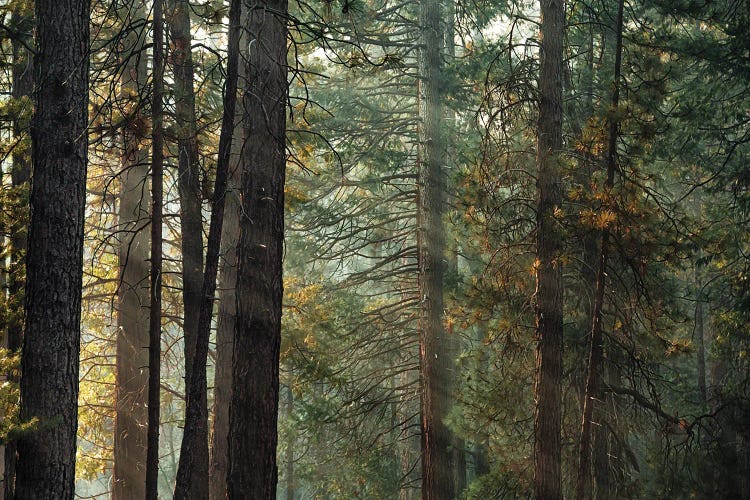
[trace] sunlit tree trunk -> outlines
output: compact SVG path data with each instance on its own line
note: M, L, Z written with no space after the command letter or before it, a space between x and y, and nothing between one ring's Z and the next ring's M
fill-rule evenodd
M245 142L242 159L242 205L238 251L237 322L233 353L232 401L230 409L228 498L232 499L251 498L263 499L275 497L278 478L276 458L279 385L279 358L283 288L282 263L284 232L284 191L286 154L287 50L287 0L260 0L250 4L247 16L248 57L245 68L244 116Z
M145 86L147 77L146 56L143 52L145 15L142 5L136 5L124 13L127 35L123 43L123 65L118 102L119 110L125 118L122 128L121 186L119 195L118 232L119 281L117 311L115 413L114 446L114 462L112 484L113 500L125 500L145 497L146 432L147 426L148 349L149 337L148 313L149 293L149 235L148 148L142 132L146 117L139 97Z
M537 137L538 192L537 205L536 289L535 296L537 348L536 358L537 370L534 390L535 404L534 429L535 497L544 500L562 498L561 471L561 390L563 371L563 292L561 255L562 249L562 237L559 223L556 219L556 211L561 205L561 169L559 156L562 148L562 107L563 37L565 22L563 0L540 0L541 32L539 91L539 117Z
M37 420L36 428L19 438L15 499L70 499L74 498L83 244L87 157L89 24L90 6L88 0L61 2L54 0L38 0L35 5L36 33L36 48L34 56L35 110L31 131L34 172L30 198L31 210L27 263L25 332L23 342L21 389L21 420Z

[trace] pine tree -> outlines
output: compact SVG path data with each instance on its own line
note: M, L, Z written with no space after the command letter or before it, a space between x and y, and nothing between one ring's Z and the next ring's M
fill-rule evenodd
M62 4L56 1L40 0L35 3L36 39L34 60L35 112L31 128L33 180L30 198L31 214L27 260L26 313L22 358L21 395L21 420L36 423L18 442L16 499L55 498L72 499L74 495L79 353L82 281L83 233L87 158L88 91L89 1L75 0Z

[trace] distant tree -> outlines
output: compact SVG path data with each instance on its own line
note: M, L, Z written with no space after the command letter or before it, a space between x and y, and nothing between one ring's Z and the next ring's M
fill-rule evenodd
M116 345L115 423L113 449L114 456L112 494L115 500L144 497L147 430L148 349L149 337L147 307L149 303L149 232L148 151L144 124L146 114L140 97L146 86L147 75L146 28L145 7L141 4L133 4L123 10L125 36L122 45L123 64L120 79L120 92L115 104L124 118L121 135L122 147L122 168L117 232L119 268Z
M588 362L579 448L578 469L576 483L576 498L587 498L591 497L589 468L592 460L592 438L594 421L597 403L602 400L604 344L603 319L607 270L611 245L609 228L605 226L601 230L596 267L596 283L594 293L594 300L591 320L590 351ZM619 127L616 111L619 105L619 96L622 56L622 36L624 1L619 0L615 30L616 34L614 74L612 83L611 112L607 135L608 140L606 158L605 201L613 189L617 165L617 150ZM598 476L603 476L602 470L607 468L600 464ZM608 207L603 205L599 210L608 211Z

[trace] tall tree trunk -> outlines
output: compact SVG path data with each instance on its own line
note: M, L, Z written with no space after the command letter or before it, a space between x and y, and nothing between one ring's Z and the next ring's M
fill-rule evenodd
M445 146L441 131L443 112L439 87L442 64L443 33L440 1L436 0L420 0L421 47L419 56L420 90L419 98L421 123L420 130L420 156L418 178L418 224L419 288L420 300L418 330L420 353L422 473L422 499L453 499L454 491L450 462L451 432L444 423L448 413L451 354L443 323L443 293L445 266L445 230L443 220L446 184L443 166L445 162Z
M19 438L16 489L16 499L54 498L70 499L74 497L83 244L87 157L89 20L89 0L61 2L54 0L38 0L35 7L36 31L36 50L34 60L34 73L36 86L35 113L31 127L33 174L27 267L25 335L23 341L21 388L21 420L26 421L37 420L36 427Z
M32 111L31 97L33 85L33 75L31 55L28 49L33 43L31 35L33 27L33 17L29 7L29 11L14 10L11 20L11 24L20 36L12 38L13 65L12 70L12 98L20 103L24 102L13 122L13 134L19 145L13 149L10 174L13 189L12 206L4 207L11 212L9 231L10 235L10 265L8 275L7 329L6 346L11 353L20 352L22 345L25 270L24 261L27 247L28 203L28 185L31 174L31 159L26 147L29 121ZM14 495L16 460L16 442L10 441L5 444L4 455L3 493L5 499L12 499ZM10 374L6 380L18 384L18 379Z
M466 486L467 479L466 446L465 440L451 430L450 465L453 483L454 496L460 497ZM448 403L452 405L459 387L458 360L462 350L461 338L459 334L451 332L446 339L449 344L450 357L449 378L449 396ZM444 30L444 56L449 65L456 57L455 29L456 4L454 0L449 0L446 4L446 26ZM446 258L452 283L457 283L458 277L458 255L459 251L457 237L449 230L450 237L446 245L447 251ZM455 141L445 138L445 159L444 163L448 169L455 169L456 153ZM457 116L455 111L451 109L446 109L445 115L447 123L444 128L456 132L456 124ZM456 193L455 186L449 185L449 176L444 174L446 187L446 192ZM443 287L450 293L455 291L455 285L450 287Z
M610 232L607 226L601 230L601 241L599 254L594 308L592 322L590 351L580 439L579 458L576 486L576 498L587 498L591 496L589 479L590 475L589 466L591 462L592 426L594 422L594 408L601 399L602 372L601 368L604 350L604 340L602 326L602 315L605 297L606 279L606 269L608 261ZM619 94L622 56L623 0L619 0L616 24L616 33L615 62L613 84L613 92L611 102L612 116L616 116L616 111L619 105ZM614 184L617 156L617 144L619 125L618 119L610 118L607 157L607 174L605 184L605 200L610 200ZM605 205L604 210L610 210Z
M286 469L286 500L294 500L295 498L294 456L294 450L296 438L293 428L290 432L285 455ZM290 384L287 390L286 409L286 413L288 418L292 417L294 409L294 395Z
M242 213L238 250L237 325L233 350L232 400L230 410L230 464L228 484L228 498L233 499L247 498L266 499L275 498L278 475L276 459L279 382L279 357L283 287L282 276L282 262L284 231L284 189L286 156L287 48L287 0L259 0L252 3L247 15L248 57L245 68L244 116L245 146L243 150Z
M535 497L544 500L562 498L561 473L561 391L563 372L563 293L561 253L562 249L562 237L555 213L562 203L561 192L560 154L562 147L562 104L563 38L565 21L564 0L540 0L541 16L541 60L539 82L539 117L537 143L538 186L537 215L536 302L537 372L534 389L535 403L534 429Z
M152 186L151 243L149 338L148 424L147 435L146 489L146 500L156 500L158 496L159 432L160 420L160 365L161 359L162 251L163 170L163 100L164 50L163 15L163 0L155 0L153 6L153 44L152 131L152 160L151 164Z
M226 497L227 475L229 467L228 458L229 411L231 399L232 383L232 351L236 320L237 247L239 239L241 169L240 158L244 142L242 127L235 127L229 169L229 176L225 204L224 221L221 242L221 263L218 288L219 301L217 325L213 415L211 438L209 478L209 499L214 500L222 500ZM243 110L239 101L235 114L235 124L241 123ZM240 37L240 53L243 60L244 37L241 32ZM243 65L238 66L238 81L243 81Z
M148 349L149 333L146 309L149 299L149 234L148 229L150 197L146 188L148 180L148 152L139 124L145 119L138 96L145 86L147 77L146 58L142 53L144 40L139 24L146 22L142 3L125 12L128 34L124 42L124 64L122 72L119 105L125 118L122 133L123 155L121 159L122 173L118 219L119 249L119 281L117 315L118 327L116 335L116 368L114 458L112 494L114 500L126 500L145 497L146 430L147 426Z
M203 229L199 155L198 151L192 49L190 6L188 0L167 0L168 24L170 29L172 53L170 59L173 65L175 105L175 119L178 155L178 177L177 182L179 194L181 235L183 315L185 377L185 394L188 399L195 356L201 304L201 289L203 281ZM190 430L196 434L190 447L192 451L189 485L176 484L178 488L185 485L196 499L206 499L208 495L208 470L209 466L208 425L200 425ZM203 387L195 403L203 421L207 420L207 387Z
M183 322L185 362L185 394L190 384L193 361L195 354L198 323L201 304L201 290L203 274L203 233L200 170L198 155L195 101L190 12L189 2L185 0L167 0L167 10L171 39L175 102L175 119L178 153L178 184L180 206L183 300L184 309ZM207 488L208 479L208 439L207 430L199 439L201 448L196 458L196 474L192 480L193 493L198 498L203 498ZM203 412L207 413L207 402L205 396L200 403Z
M190 382L187 393L187 409L174 499L208 499L207 442L208 421L206 407L206 393L207 389L206 366L208 355L211 322L218 269L231 149L236 107L239 55L241 0L232 0L230 10L227 76L224 99L224 109L221 128L215 185L209 233L205 272L203 278L196 344Z

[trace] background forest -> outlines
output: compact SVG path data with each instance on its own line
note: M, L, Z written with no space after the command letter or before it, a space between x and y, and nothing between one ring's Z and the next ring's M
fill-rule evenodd
M750 0L404 0L72 0L0 1L0 263L2 498L73 498L165 498L272 498L300 499L679 498L750 498L750 37ZM81 214L79 226L51 226L65 249L82 237L68 269L54 257L58 244L41 243L35 220L55 208ZM82 280L82 298L73 287L48 285L59 265ZM85 194L55 186L63 172L75 171L84 185ZM43 441L71 459L52 458L44 471ZM46 418L33 400L62 405ZM67 426L78 431L66 442L54 432ZM56 334L54 318L66 318L65 338ZM78 170L59 167L56 157L72 158Z

